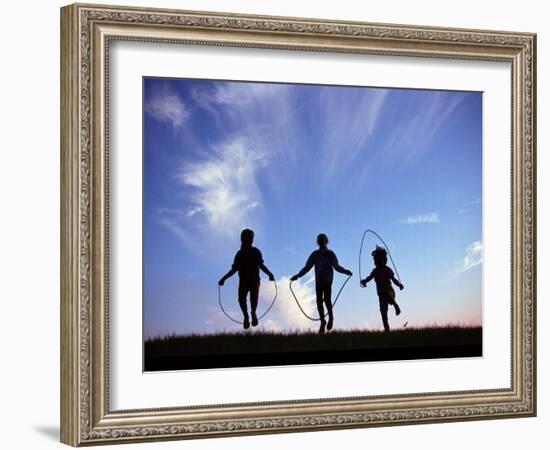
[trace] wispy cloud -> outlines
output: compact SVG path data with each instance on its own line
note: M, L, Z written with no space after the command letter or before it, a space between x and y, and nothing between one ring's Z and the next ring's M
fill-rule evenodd
M390 91L386 89L370 89L325 87L320 91L319 100L320 128L320 141L325 179L332 177L339 170L346 170L357 158L362 153L369 150L370 140L373 136L384 109L388 95Z
M156 220L168 230L183 244L195 253L200 254L204 251L204 247L197 238L197 234L194 233L186 227L186 219L185 212L177 209L160 208L155 212L157 213Z
M239 135L245 137L250 148L262 148L265 154L270 156L270 170L264 173L264 181L274 195L279 195L290 185L292 174L291 168L296 165L301 155L309 149L302 144L310 138L311 130L303 127L299 117L300 111L308 105L299 99L301 90L295 86L286 84L259 83L217 82L208 87L201 86L194 89L191 94L196 106L209 113L216 125L216 131L226 137L238 130Z
M459 214L463 214L471 210L473 206L481 205L482 201L481 197L478 197L478 198L472 201L465 203L462 208L459 209Z
M251 224L250 211L257 208L261 205L261 195L256 181L257 171L266 164L267 158L259 149L251 148L243 138L212 147L212 156L201 161L183 164L178 175L178 179L185 188L189 188L188 205L185 209L186 218L200 226L207 226L209 233L226 236L233 235L242 228Z
M481 241L475 241L466 248L466 254L462 262L462 266L460 272L463 272L468 270L479 265L483 262L483 245Z
M440 224L440 218L439 213L435 212L426 214L422 214L410 215L400 221L401 223L405 223L410 225L423 224Z
M287 85L218 82L206 88L196 88L190 93L195 106L208 112L218 125L217 143L206 143L196 148L193 155L182 155L176 175L180 188L181 204L176 213L163 214L161 222L190 248L199 248L201 243L206 246L230 241L225 238L237 236L242 228L249 227L257 230L261 228L262 195L259 186L260 170L264 182L282 172L273 166L289 159L279 157L288 147L286 121L290 121L288 89ZM286 170L272 185L279 187ZM270 164L270 173L264 170Z
M176 93L171 90L167 85L162 85L148 94L148 97L146 98L144 107L145 111L158 121L170 123L174 129L178 129L180 127L189 119L190 115L189 109L187 107Z
M214 89L211 91L210 96L202 96L203 102L221 104L229 106L233 108L245 105L252 105L259 102L271 99L275 99L280 95L285 93L288 85L268 83L235 83L223 83L216 84Z
M287 121L290 111L289 104L290 98L289 94L292 87L282 84L258 83L219 82L214 84L211 88L196 88L191 91L191 96L198 107L210 113L216 120L222 131L226 131L238 127L242 133L246 128L249 132L259 128L263 128L269 126L265 131Z
M395 123L391 139L387 141L385 148L386 157L393 165L402 166L417 160L425 154L436 135L442 131L449 123L449 119L465 97L462 93L450 94L446 92L434 92L430 95L423 94L418 96L412 94L408 98L408 104L400 104L402 118L406 116L407 120L401 120Z

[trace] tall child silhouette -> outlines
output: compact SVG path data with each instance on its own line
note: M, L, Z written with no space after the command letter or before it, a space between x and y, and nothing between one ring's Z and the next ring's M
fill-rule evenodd
M319 333L324 333L326 328L330 331L333 326L333 312L331 298L331 293L333 278L333 268L339 272L351 276L352 272L339 265L338 260L334 252L328 249L328 237L324 234L319 234L317 238L317 242L319 249L312 252L303 268L295 275L291 278L292 282L296 280L307 273L315 265L316 302L321 324L320 326ZM328 324L325 318L323 303L326 307L328 312Z
M402 283L396 279L392 270L387 265L387 250L381 247L377 246L371 254L373 257L375 267L365 279L361 280L361 284L365 287L370 280L374 279L376 284L380 310L385 331L389 333L390 329L388 318L388 305L393 305L395 309L396 315L400 314L401 310L395 299L395 292L390 282L392 282L402 290L404 287Z
M236 253L232 267L219 281L218 285L223 286L225 280L229 278L237 272L239 275L238 302L243 314L243 328L247 330L250 326L250 320L247 309L247 295L250 294L250 298L252 322L252 326L258 326L257 309L260 283L259 268L268 275L270 281L274 281L274 277L270 270L265 266L260 250L253 246L254 232L249 229L244 229L241 233L241 248Z

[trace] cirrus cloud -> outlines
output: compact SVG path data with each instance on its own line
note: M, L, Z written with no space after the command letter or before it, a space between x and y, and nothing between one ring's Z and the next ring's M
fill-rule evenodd
M187 107L176 93L170 89L165 85L163 85L149 94L145 102L144 108L145 112L152 116L156 120L169 123L176 129L180 127L188 120L191 115Z
M439 213L435 212L431 213L423 214L410 215L405 219L401 220L401 222L411 225L420 224L440 224L440 218Z
M483 262L483 245L481 241L475 241L466 248L466 254L463 259L462 263L461 272L464 272L470 269L479 265Z
M207 226L209 232L218 235L230 235L234 234L244 227L251 225L250 211L260 206L261 202L261 196L256 179L257 171L266 164L267 160L262 152L247 145L246 139L237 139L217 146L212 146L212 156L204 160L184 164L179 171L178 179L184 187L189 188L188 203L185 214L188 220L201 227Z

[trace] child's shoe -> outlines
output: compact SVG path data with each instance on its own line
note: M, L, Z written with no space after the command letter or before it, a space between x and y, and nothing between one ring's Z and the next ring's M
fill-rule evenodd
M249 318L247 315L244 319L243 323L243 327L244 329L248 329L250 326Z

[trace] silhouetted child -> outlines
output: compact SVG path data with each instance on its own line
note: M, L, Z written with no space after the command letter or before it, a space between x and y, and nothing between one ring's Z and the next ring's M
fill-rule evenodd
M319 333L325 333L325 327L330 331L333 326L333 312L331 298L331 293L333 278L333 268L339 272L351 276L352 272L339 265L338 260L334 252L327 248L329 240L325 234L319 234L317 238L317 242L319 249L312 252L303 268L295 275L290 279L294 281L306 274L315 265L315 274L316 296L317 307L321 323ZM326 321L323 304L326 306L328 313L328 325Z
M246 299L250 292L250 298L252 322L253 327L258 325L258 319L256 313L258 302L260 282L259 269L268 275L270 281L274 281L274 276L264 264L263 258L260 250L253 246L254 232L249 229L244 229L241 233L241 248L236 253L231 270L220 279L218 284L222 287L225 281L237 272L239 275L238 302L243 314L243 328L247 330L250 326L250 321L248 313Z
M401 313L400 307L395 300L395 292L390 282L392 282L402 290L404 287L402 283L396 279L392 270L387 265L387 252L383 247L376 246L376 249L370 254L373 256L375 267L367 277L361 281L362 286L366 286L368 282L374 278L376 285L383 325L386 332L390 331L388 320L388 305L394 305L396 316Z

